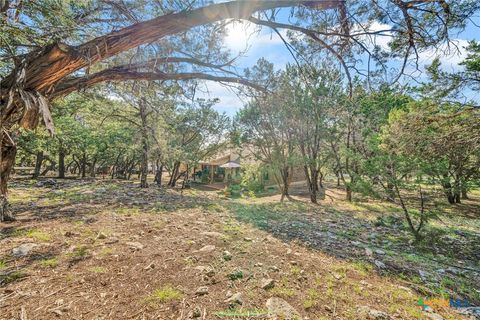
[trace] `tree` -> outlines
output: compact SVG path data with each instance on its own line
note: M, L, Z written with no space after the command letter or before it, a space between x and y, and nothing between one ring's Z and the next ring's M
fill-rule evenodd
M256 159L262 162L270 168L281 192L281 202L286 198L290 199L289 188L291 180L292 168L299 163L297 153L297 146L295 140L295 133L291 125L289 110L284 107L283 95L273 94L268 96L257 99L249 103L242 109L238 113L235 120L237 129L241 132L240 141L244 146ZM285 92L286 96L291 92Z
M174 188L179 178L184 177L184 182L188 181L189 171L196 166L199 162L215 154L227 141L227 134L230 122L227 116L219 113L213 109L213 105L219 101L217 99L209 100L197 99L193 104L187 103L176 110L174 114L166 119L167 127L167 141L164 159L168 164L170 171L170 180L168 185ZM182 164L186 167L181 171Z
M49 130L54 131L48 104L51 100L104 81L135 80L177 80L202 79L246 84L261 90L259 85L227 72L217 75L205 72L170 72L158 71L157 66L162 63L167 65L184 63L222 71L224 65L215 65L201 60L206 57L196 54L171 57L171 53L176 52L178 41L172 37L179 34L194 41L195 35L209 35L211 41L215 32L203 32L216 27L215 23L229 19L247 19L260 25L267 25L273 28L291 28L301 32L332 52L337 52L337 57L343 61L339 53L350 45L356 45L370 52L358 39L364 39L366 34L378 34L369 30L352 35L349 31L348 16L357 16L357 21L365 20L367 24L377 19L387 20L387 13L398 13L404 18L400 21L392 20L394 27L391 31L394 35L391 42L392 56L405 56L402 72L411 53L430 47L448 38L449 27L460 27L469 16L463 13L477 10L477 5L462 1L449 5L442 1L419 1L409 5L401 1L387 2L383 5L366 0L351 8L357 12L348 12L344 1L234 1L203 6L193 8L190 3L170 2L153 7L151 3L126 5L108 1L66 2L44 1L23 1L24 6L6 4L1 11L1 33L9 35L2 39L2 56L8 60L0 66L4 76L0 84L0 111L1 127L9 131L17 124L25 128L36 128L40 115ZM278 8L304 6L297 15L307 21L316 16L311 11L338 9L338 17L327 16L324 30L305 29L290 25L272 25L273 21L263 21L251 16L257 12ZM1 204L0 208L2 220L11 217L6 215L7 203L6 198L7 180L16 155L15 142L7 131L0 130L0 178ZM161 57L155 55L152 60L124 65L111 66L116 56L133 53L129 50L165 39L169 39L161 52L168 55ZM330 44L320 39L319 35L334 35L341 40ZM96 69L100 61L107 61L109 66L101 70ZM115 13L120 19L104 19L111 16L108 12ZM374 6L373 14L363 9L369 5ZM198 37L196 43L214 43ZM158 16L154 17L147 10L153 8ZM216 55L217 60L221 57L225 60L229 55ZM209 45L207 52L220 46ZM107 29L115 30L107 34L100 34ZM200 47L190 46L194 50ZM311 23L317 25L315 19Z
M396 138L391 138L401 154L416 157L424 162L424 172L430 176L435 182L441 185L446 198L450 204L460 203L462 191L466 195L470 183L479 175L480 161L480 110L448 104L438 104L428 100L409 103L406 111L397 111L393 116L391 126Z
M284 85L279 89L284 98L278 108L286 108L290 114L288 122L294 132L296 143L301 159L310 193L310 199L312 203L317 203L317 197L322 170L331 156L327 138L327 131L330 108L336 108L344 95L341 75L337 69L328 66L328 61L323 61L320 68L314 68L307 65L297 68L289 66L284 76Z

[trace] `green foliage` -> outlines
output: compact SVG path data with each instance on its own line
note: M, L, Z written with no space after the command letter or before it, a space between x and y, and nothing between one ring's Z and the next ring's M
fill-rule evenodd
M163 303L180 300L183 296L183 293L177 289L172 287L168 285L163 287L159 289L154 290L147 298L147 302L154 303Z
M262 176L265 174L266 168L258 164L246 164L242 166L242 170L241 187L255 194L261 193L264 189L264 185L263 183Z
M233 281L241 279L244 277L243 271L240 269L236 269L227 275L228 279L232 280Z
M42 267L46 267L53 268L57 266L59 262L57 258L49 258L51 259L46 259L42 260L39 262Z

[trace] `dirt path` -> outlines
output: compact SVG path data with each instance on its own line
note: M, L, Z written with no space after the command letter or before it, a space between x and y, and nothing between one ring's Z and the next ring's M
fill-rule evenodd
M360 262L352 263L305 247L296 242L286 242L276 231L272 234L237 220L231 211L232 201L219 199L216 193L191 190L180 192L154 189L142 190L129 183L64 181L56 188L31 186L26 182L18 183L12 188L11 195L19 220L14 223L1 225L0 256L0 319L233 319L269 319L281 312L287 313L286 318L325 319L422 319L426 316L417 305L419 294L402 282L379 274L368 265ZM464 319L451 309L441 307L434 311L445 319Z

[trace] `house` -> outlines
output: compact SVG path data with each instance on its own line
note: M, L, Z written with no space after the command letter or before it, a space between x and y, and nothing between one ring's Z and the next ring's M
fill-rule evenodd
M240 150L233 148L231 148L219 153L215 156L209 159L200 162L199 166L194 170L194 179L200 178L203 182L211 184L218 183L240 183L242 175L242 171L246 170L248 166L256 165L260 164L251 151L245 148ZM274 173L266 165L260 174L259 181L265 186L272 186L277 184ZM298 166L293 168L291 179L291 182L298 182L305 181L306 179L303 167Z

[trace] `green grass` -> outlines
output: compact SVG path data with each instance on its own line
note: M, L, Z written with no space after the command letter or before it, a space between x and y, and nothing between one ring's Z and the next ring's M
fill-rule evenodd
M0 260L0 270L5 269L7 266L7 262L3 260Z
M92 267L88 269L90 272L95 273L107 273L107 269L105 267L95 266L96 267Z
M57 266L59 262L57 258L52 258L48 259L45 259L40 261L39 264L43 267L48 267L53 268Z
M320 297L320 295L318 291L314 288L311 288L307 290L307 296L303 303L303 305L305 309L309 309L315 306L317 303Z
M172 301L176 301L180 300L183 296L183 293L177 289L169 285L168 285L158 289L154 290L147 298L147 302L152 303L164 303Z
M87 256L88 254L88 248L85 246L79 246L81 247L76 247L73 251L73 252L66 254L71 258L82 258Z
M15 232L15 235L21 237L26 237L34 239L40 241L47 242L51 240L51 235L45 232L41 231L37 229L30 229L26 230L19 230Z
M18 280L27 276L26 274L21 271L15 271L4 275L0 275L0 282L3 282L4 285L7 284L14 282Z

